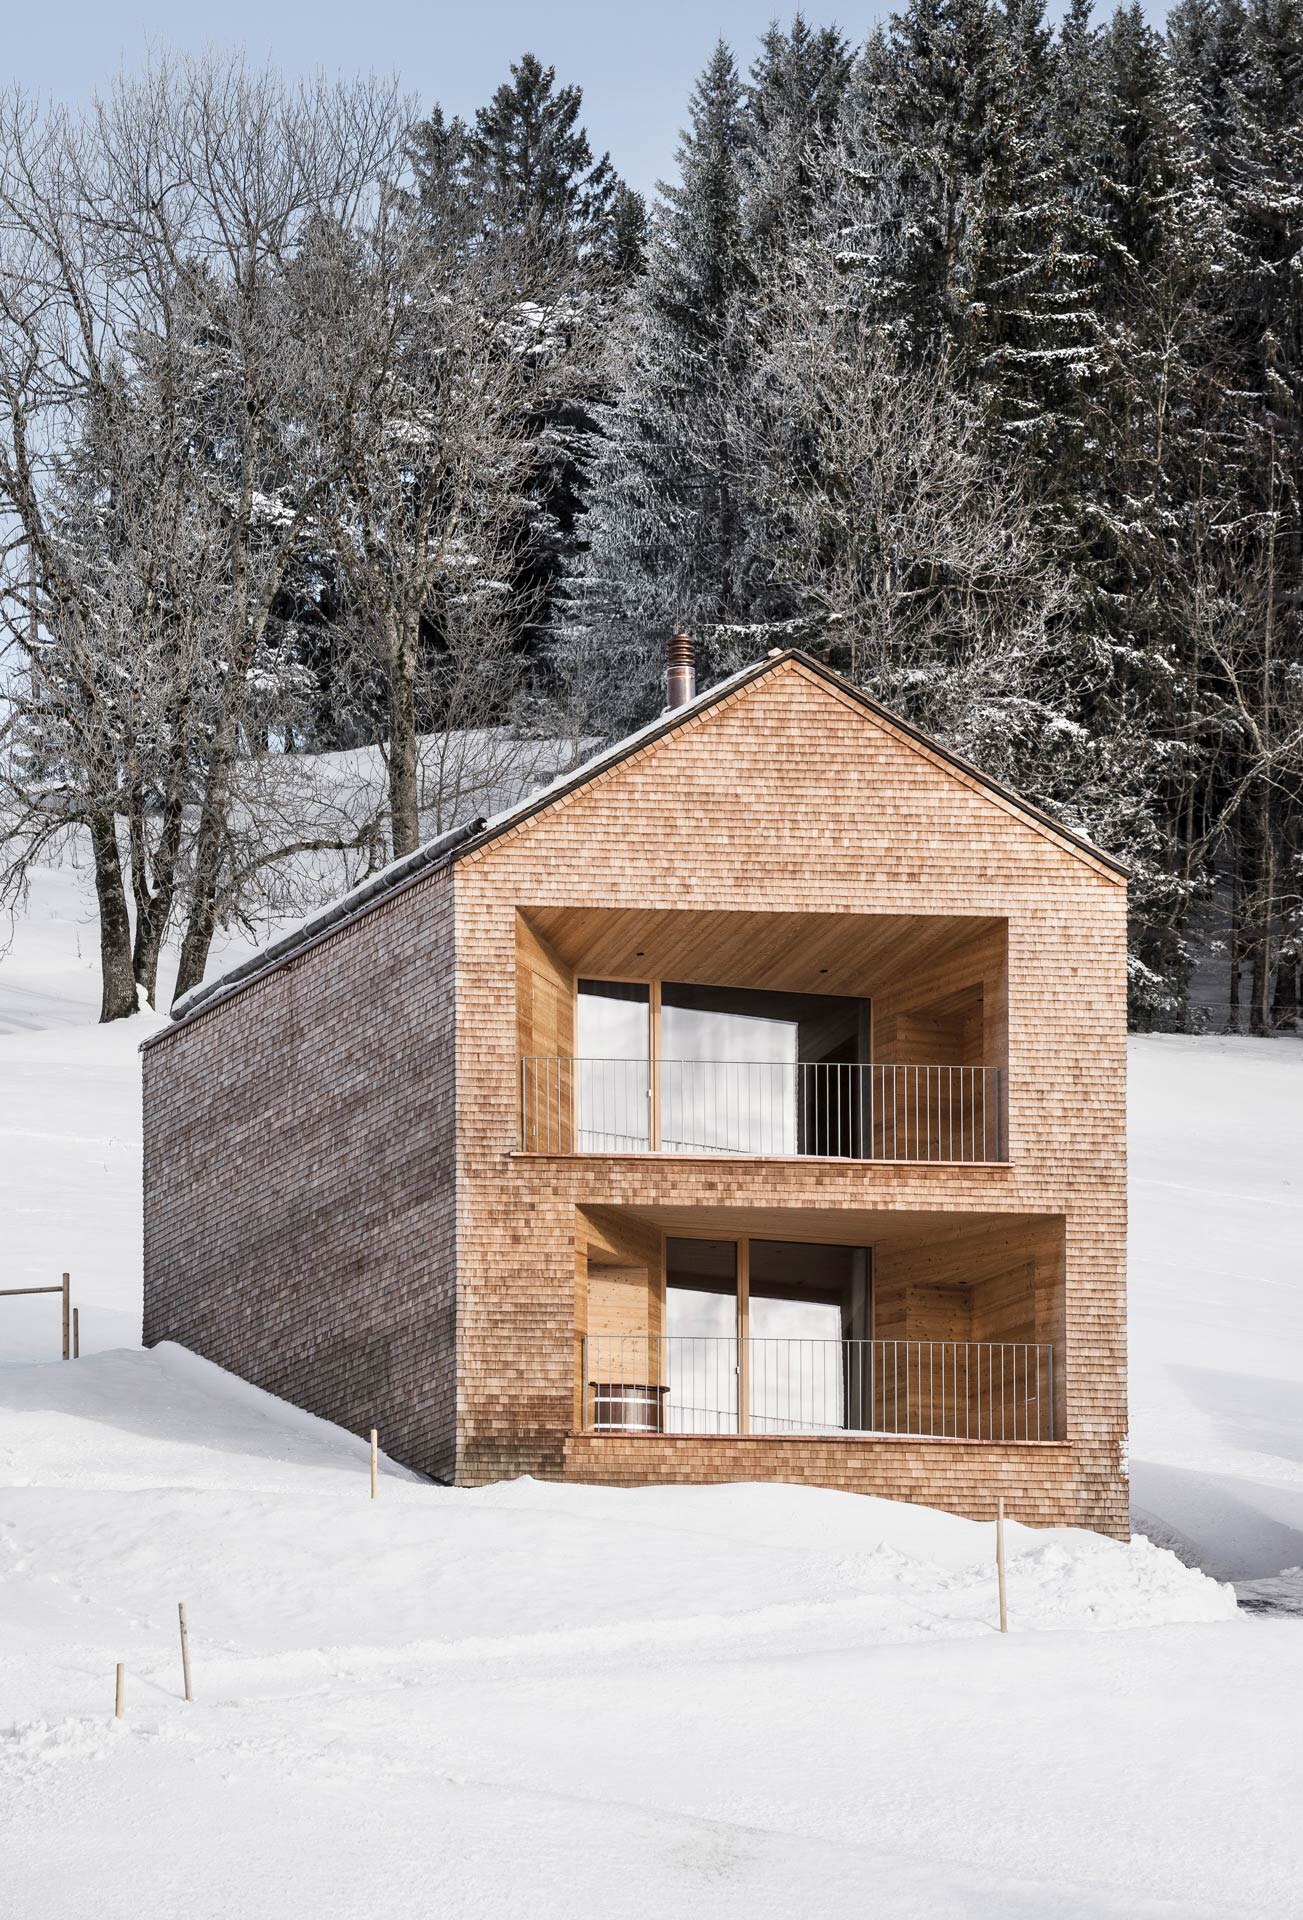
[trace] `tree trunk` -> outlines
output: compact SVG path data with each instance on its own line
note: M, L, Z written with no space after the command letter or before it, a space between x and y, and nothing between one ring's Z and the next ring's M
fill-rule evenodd
M1276 923L1276 882L1272 810L1270 804L1270 789L1263 775L1258 812L1255 885L1255 895L1258 903L1253 960L1253 996L1250 1021L1250 1032L1261 1036L1271 1031L1271 1003Z
M233 562L228 614L230 649L218 720L209 744L207 774L196 833L191 899L172 1004L203 979L216 925L220 874L226 838L232 776L240 748L246 679L265 626L269 601L264 602L259 618L252 617L250 602L250 552L252 540L252 507L261 448L261 421L246 365L245 398L249 419L248 438L242 450L239 503L232 532Z
M191 899L172 1004L203 979L216 925L220 875L226 836L231 779L238 742L238 716L229 708L210 746L209 771L196 834ZM246 663L238 663L242 674Z
M1228 1031L1233 1034L1241 1032L1241 972L1243 960L1242 903L1243 896L1242 849L1241 837L1237 831L1232 837L1232 911L1229 947Z
M132 1016L138 1011L136 984L133 970L131 929L113 813L95 816L90 824L99 920L102 986L101 1023Z
M157 1005L157 979L162 947L171 913L174 896L174 873L175 859L169 863L165 876L137 915L133 953L133 969L138 986L143 989L151 1009Z
M1268 937L1260 930L1254 939L1252 959L1252 983L1250 1013L1250 1033L1259 1037L1269 1031L1265 1009L1269 1006L1269 993L1271 974Z
M417 771L416 674L418 647L417 622L406 622L392 637L390 688L390 718L389 781L392 851L394 859L409 854L420 845Z
M220 852L220 821L217 828L206 836L201 833L197 846L194 894L183 940L172 1005L203 979L216 923L216 883Z

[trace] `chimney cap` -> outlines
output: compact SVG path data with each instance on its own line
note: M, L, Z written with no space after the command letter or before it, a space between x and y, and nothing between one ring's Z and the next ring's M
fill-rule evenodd
M774 659L782 657L784 649L775 646L768 651L767 658Z
M668 638L666 645L666 668L667 710L673 710L687 703L696 696L696 660L695 641L681 626Z

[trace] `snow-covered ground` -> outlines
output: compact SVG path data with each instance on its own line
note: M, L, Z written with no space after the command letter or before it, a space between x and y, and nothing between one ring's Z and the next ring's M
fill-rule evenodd
M139 1021L98 1030L95 954L78 876L44 874L0 972L0 1285L36 1285L72 1271L85 1358L60 1364L56 1299L0 1300L0 1815L3 1909L44 1920L371 1916L792 1916L854 1909L884 1916L1296 1915L1303 1904L1303 1619L1236 1612L1228 1576L1275 1600L1298 1594L1303 1534L1303 1045L1141 1039L1132 1051L1132 1464L1139 1537L1129 1548L1071 1531L1009 1530L1011 1635L996 1634L991 1528L891 1503L778 1487L612 1491L519 1483L471 1492L433 1488L389 1465L371 1503L364 1447L174 1349L140 1352ZM181 1700L177 1601L189 1609L197 1699ZM127 1665L127 1719L112 1720L114 1662Z
M610 1491L520 1482L467 1493L433 1488L390 1469L371 1503L362 1444L246 1388L177 1349L0 1368L1 1788L9 1911L38 1916L404 1916L791 1916L848 1910L882 1916L1292 1914L1303 1863L1294 1761L1303 1699L1303 1626L1236 1615L1230 1593L1143 1540L1126 1547L1081 1533L1009 1528L1011 1636L996 1634L991 1527L890 1503L781 1487ZM196 1701L183 1702L175 1603L186 1600ZM127 1718L112 1721L114 1663L127 1666Z
M1130 1383L1133 1520L1156 1538L1168 1540L1218 1577L1252 1578L1303 1567L1303 1041L1293 1040L1134 1038L1130 1051ZM1303 1573L1295 1590L1303 1611Z

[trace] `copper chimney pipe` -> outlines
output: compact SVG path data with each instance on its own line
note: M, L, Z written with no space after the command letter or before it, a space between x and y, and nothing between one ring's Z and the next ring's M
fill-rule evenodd
M667 711L677 709L694 699L696 691L696 664L695 641L687 632L680 628L671 635L666 644Z

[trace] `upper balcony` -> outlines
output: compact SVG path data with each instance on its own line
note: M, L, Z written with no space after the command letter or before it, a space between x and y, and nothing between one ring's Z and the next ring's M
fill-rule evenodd
M660 1154L984 1164L1007 1159L1007 924L1002 920L962 916L710 913L696 910L552 909L519 912L517 958L518 1092L521 1148L538 1154Z

